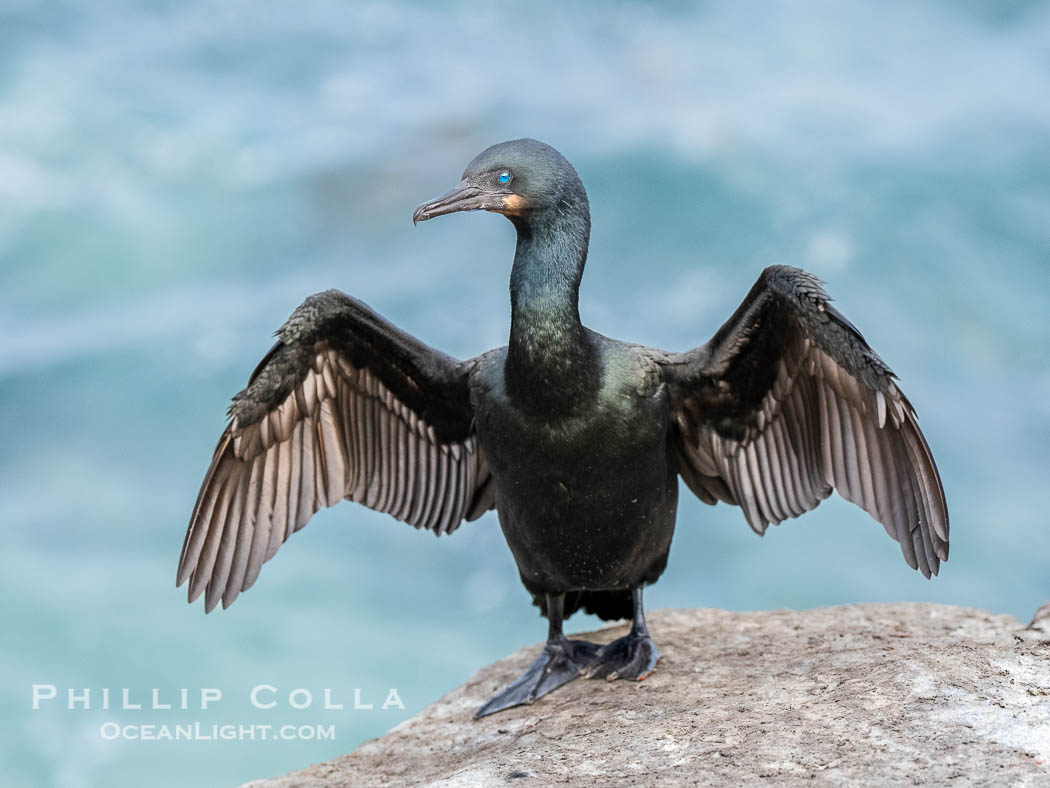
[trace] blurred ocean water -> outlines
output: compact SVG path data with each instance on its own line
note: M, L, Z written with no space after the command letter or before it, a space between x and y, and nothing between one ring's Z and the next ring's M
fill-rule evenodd
M943 474L952 516L952 557L932 583L910 570L880 526L839 498L757 540L737 508L705 506L684 493L668 572L647 595L648 607L798 608L861 601L927 600L977 606L1025 618L1050 597L1050 531L1047 527L1050 414L1050 3L1011 2L528 5L436 3L60 2L3 0L0 9L0 552L3 784L15 786L229 785L335 756L397 724L492 660L544 636L492 514L440 541L349 503L318 514L232 609L207 616L172 587L185 524L229 401L269 346L271 333L307 294L333 286L352 293L432 345L464 358L506 342L512 227L494 215L460 215L412 229L412 208L452 185L472 155L495 141L529 135L551 142L575 164L590 192L594 231L580 309L588 325L609 335L678 350L704 342L742 299L763 266L783 261L822 275L841 308L896 371L918 412ZM105 741L99 726L191 723L335 724L335 741ZM65 688L108 688L171 699L182 688L221 687L224 701L208 711L99 710L64 709ZM278 708L256 710L247 695L259 683L277 687ZM32 684L56 684L60 700L32 711ZM300 686L316 696L310 709L293 710L286 695ZM393 686L407 708L378 709ZM320 708L325 687L345 710ZM352 710L354 688L374 710Z

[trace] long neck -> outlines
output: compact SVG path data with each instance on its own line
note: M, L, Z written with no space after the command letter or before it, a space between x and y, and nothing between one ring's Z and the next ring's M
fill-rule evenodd
M578 291L586 260L589 235L589 219L585 198L583 204L564 204L550 216L528 222L516 220L518 239L511 279L511 331L505 375L508 393L524 407L532 407L553 413L573 412L596 391L599 371L595 351L578 314Z

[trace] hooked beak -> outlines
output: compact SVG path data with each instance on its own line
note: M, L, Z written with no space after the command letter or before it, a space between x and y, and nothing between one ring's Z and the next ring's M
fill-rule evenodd
M454 188L441 196L419 206L413 213L413 224L439 216L462 211L486 210L506 214L515 214L521 210L523 198L515 194L485 192L481 187L470 184L461 183Z

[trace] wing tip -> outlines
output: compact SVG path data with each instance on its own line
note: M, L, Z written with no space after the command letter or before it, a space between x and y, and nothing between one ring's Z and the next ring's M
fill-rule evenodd
M189 578L190 582L187 588L187 603L193 605L200 596L204 589L195 587L195 583L193 581L193 576L192 572Z
M215 608L219 602L219 598L212 598L206 595L205 600L205 614L210 614Z

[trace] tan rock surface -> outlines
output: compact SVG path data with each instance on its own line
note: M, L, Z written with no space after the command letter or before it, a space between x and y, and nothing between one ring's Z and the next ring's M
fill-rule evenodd
M280 778L249 783L250 788L316 788L320 786L629 785L849 784L860 785L1050 785L1050 605L1044 606L1028 629L1011 617L970 609L928 604L866 604L812 610L737 613L717 610L663 610L649 614L650 631L664 654L656 672L644 682L576 680L535 703L475 721L471 713L487 697L522 671L539 652L535 644L479 671L473 678L384 736L364 743L357 751ZM603 643L626 632L620 625L584 637Z

